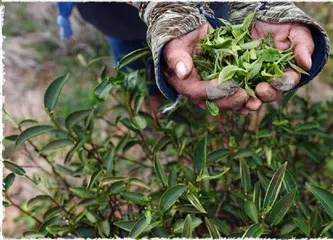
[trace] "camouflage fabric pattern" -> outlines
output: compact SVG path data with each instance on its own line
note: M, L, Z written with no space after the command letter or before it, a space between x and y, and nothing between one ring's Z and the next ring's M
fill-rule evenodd
M152 51L155 68L155 76L158 76L157 66L158 64L160 52L164 45L171 40L183 35L195 29L207 21L200 11L208 15L213 16L213 13L208 4L201 4L197 2L192 3L190 2L149 2L141 3L137 2L133 4L139 9L140 18L148 25L147 36L147 42ZM164 94L159 85L157 80L157 84L162 93Z

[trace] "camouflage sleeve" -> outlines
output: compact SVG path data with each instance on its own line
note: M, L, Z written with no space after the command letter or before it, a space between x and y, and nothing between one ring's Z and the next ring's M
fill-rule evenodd
M161 68L163 47L171 40L183 35L195 29L207 21L205 16L212 16L213 13L207 4L196 2L159 2L136 2L132 4L138 8L140 17L146 24L148 28L147 33L147 42L152 52L154 62L156 82L161 92L168 98L172 100L176 100L177 94L170 85L167 84L163 79Z
M300 83L295 87L299 87L307 83L320 73L327 61L329 55L330 47L329 40L326 32L323 28L300 9L292 2L264 2L260 6L258 2L230 2L229 9L230 21L235 24L241 23L246 16L255 10L257 10L256 17L259 20L272 23L302 23L308 26L311 31L315 45L315 49L312 58L312 68L308 72L309 76L303 74Z

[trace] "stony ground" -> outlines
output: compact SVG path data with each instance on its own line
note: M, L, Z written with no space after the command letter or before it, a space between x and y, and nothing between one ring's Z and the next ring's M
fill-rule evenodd
M5 23L4 28L6 36L4 43L5 57L5 81L3 87L5 99L4 107L8 111L17 119L32 118L42 122L47 120L47 116L43 108L43 94L46 87L52 79L64 70L65 61L59 61L59 58L67 58L68 48L64 48L64 44L58 38L56 20L56 11L54 3L7 3L5 13ZM95 49L96 45L102 45L107 48L105 41L92 27L84 24L77 13L73 19L73 26L75 34L74 40L70 43L71 51L84 52L86 56L92 55L96 54ZM304 94L309 93L312 97L313 101L320 101L329 99L333 99L333 93L332 84L328 85L321 75L317 80L300 90L300 94ZM6 237L18 237L27 226L19 222L15 224L15 219L18 215L17 208L11 207L6 210L3 226L3 232ZM19 204L29 198L37 192L24 181L15 184L11 190L10 194L13 198ZM5 158L10 157L21 164L25 164L27 159L23 154L12 154L8 148L4 153ZM15 133L9 124L5 123L4 135ZM75 57L73 61L78 61Z

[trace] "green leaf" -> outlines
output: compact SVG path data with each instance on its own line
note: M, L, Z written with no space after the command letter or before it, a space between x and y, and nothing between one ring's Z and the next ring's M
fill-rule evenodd
M139 205L145 205L146 203L145 199L145 195L141 194L142 193L132 192L127 192L125 191L120 194L121 197L129 201Z
M154 144L153 151L155 153L163 149L167 144L171 142L171 138L168 136L163 136L156 144L155 146Z
M249 15L247 15L242 24L243 29L246 30L250 31L250 27L251 27L253 20L254 22L255 16L255 12L250 13Z
M134 100L134 110L136 114L138 114L141 108L143 101L144 103L145 97L145 96L141 94L137 96L136 96Z
M187 198L193 206L202 213L207 213L203 206L201 204L197 197L192 193L190 193L186 194L186 196Z
M177 167L175 166L173 166L169 174L168 179L168 186L171 187L176 185L177 183Z
M201 177L199 176L196 181L209 180L217 179L221 177L231 169L228 167L223 167L220 173L215 174L211 175L208 174L208 172L204 172L202 176Z
M86 188L84 187L73 187L69 188L70 191L76 195L82 198L85 198L87 194L86 192Z
M295 217L297 218L293 218L293 220L294 222L301 231L306 234L306 236L310 237L310 227L309 225L303 217Z
M319 201L324 208L332 220L333 218L333 194L330 192L324 189L313 185L307 184L307 187L314 195Z
M19 135L9 135L3 138L5 139L2 140L7 141L14 141L15 142L18 136Z
M219 239L220 237L219 231L218 230L214 224L206 217L205 218L205 223L209 232L211 238L215 239Z
M110 56L102 56L95 58L89 61L88 66L89 67L93 66L92 65L101 61L107 60L111 60L113 58Z
M34 125L39 124L39 122L33 119L24 119L26 120L22 120L18 125L21 127L24 125Z
M107 220L109 219L106 219L98 223L98 226L102 233L107 237L110 235L110 230L111 230L109 221Z
M275 173L270 182L267 190L265 196L263 204L263 208L267 208L265 209L268 210L268 208L273 206L279 194L283 180L287 165L287 162L285 162Z
M94 212L88 211L85 213L85 215L89 222L94 223L96 223L98 221L97 216L98 215Z
M264 232L263 226L260 224L254 224L250 226L245 232L242 237L243 238L259 238Z
M4 184L4 190L5 192L8 191L8 190L12 185L15 179L15 176L17 176L13 173L11 173L7 175L3 182Z
M244 206L245 212L247 215L253 222L258 223L258 211L256 206L254 202L250 201L245 201Z
M263 61L266 62L274 62L278 60L282 57L282 55L279 51L278 49L272 48L268 48L264 50L262 50L261 55Z
M96 170L91 176L91 177L87 186L87 190L88 190L92 188L93 188L94 185L97 180L102 173L102 170Z
M257 208L260 212L261 208L262 199L261 186L260 188L261 183L259 181L257 182L256 183L254 187L253 200L253 201L257 207Z
M273 63L274 75L274 77L281 77L285 74L283 72L276 63Z
M189 213L186 218L185 218L183 230L182 235L183 238L192 238L192 230L193 232L192 225L192 221L191 216Z
M135 223L134 221L125 221L121 220L123 221L118 221L113 223L113 225L114 225L126 231L130 232L133 227Z
M150 223L149 219L145 216L144 216L138 220L134 225L131 230L128 236L130 238L138 238L141 233L147 228Z
M288 61L288 63L290 66L292 68L298 72L302 74L308 75L309 77L309 75L306 71L299 67L295 64L290 61Z
M35 204L42 201L50 201L51 197L50 199L50 196L46 195L39 195L35 197L30 199L27 203L27 206L30 207L31 207L31 205Z
M274 41L273 36L271 32L268 32L265 38L265 43L270 47L274 47Z
M15 148L30 139L37 136L41 135L54 129L54 127L49 125L38 125L36 126L35 126L28 128L21 133L16 140L15 144Z
M133 127L139 130L142 130L146 128L147 124L145 118L141 116L138 115L130 119L130 121Z
M244 192L247 193L252 189L252 187L250 173L248 165L245 159L240 159L240 171L241 181L243 188Z
M163 186L167 187L168 185L166 178L166 175L164 169L162 165L157 157L155 157L154 160L153 165L154 163L154 169L157 175L157 176L161 182Z
M127 177L107 177L102 180L101 181L100 186L110 185L117 182L125 182L129 180L129 178Z
M50 219L56 215L57 214L61 212L61 208L57 206L56 206L54 207L53 207L49 209L45 212L43 216L43 220L46 221Z
M196 145L194 151L194 155L193 157L194 161L194 165L195 171L201 175L202 175L204 170L206 169L207 153L207 138L205 135Z
M207 164L211 164L212 163L221 161L225 159L227 158L225 157L228 157L230 153L229 150L225 149L219 149L217 150L216 150L212 152L207 155Z
M142 188L144 188L150 190L150 186L148 186L145 182L140 179L136 178L131 178L129 181L129 185L133 185L138 186Z
M258 47L261 43L261 39L257 39L259 40L250 41L252 42L247 42L245 43L240 45L240 48L244 50L249 49L253 49Z
M149 48L143 48L133 51L122 58L117 64L117 69L119 70L123 68L125 66L141 58L147 57L151 55L151 52Z
M26 238L34 238L32 239L39 238L43 238L45 237L43 233L36 231L27 231L23 233L23 237Z
M44 105L46 110L49 115L52 115L57 102L62 89L69 76L69 74L66 74L54 80L48 87L44 95Z
M255 94L255 91L253 90L246 84L245 87L245 91L252 97L257 98Z
M252 68L251 69L248 73L246 77L249 80L254 78L259 74L262 67L262 63L263 63L261 59L256 60L253 64L252 62L251 66ZM246 85L247 87L247 84Z
M299 193L297 184L294 179L290 172L287 170L286 169L285 175L283 181L284 188L286 189L287 193L289 193L295 191L295 202L298 201L299 197Z
M60 226L56 224L51 224L53 225L46 226L46 229L49 233L54 234L58 234L60 232L69 231L71 228L68 226Z
M182 233L183 231L184 226L185 222L181 220L178 220L173 226L173 233ZM191 222L192 230L199 226L202 222L200 218L194 216L192 217L191 218Z
M53 141L49 143L40 150L40 152L44 152L54 150L61 148L63 148L67 146L72 145L74 143L73 140L69 139L60 139Z
M217 116L219 112L219 109L214 102L210 101L211 100L206 100L206 105L208 110L212 116Z
M107 173L111 173L113 171L114 167L114 148L110 149L103 155L103 166L106 168L107 172Z
M228 80L232 79L232 78L236 72L245 72L247 71L243 69L233 65L230 65L223 68L219 75L219 83L221 83Z
M282 198L275 204L274 205L269 215L267 220L271 225L275 225L279 224L288 211L289 209L292 205L293 204L296 193L295 191L289 193Z
M21 175L22 176L26 174L25 170L21 167L14 163L10 161L5 160L3 161L5 168L6 168L13 172L14 173L18 175Z
M89 116L94 110L92 108L90 109L76 111L68 115L65 120L65 125L67 129L71 129L72 127L80 122Z
M167 189L162 196L160 202L160 209L165 212L166 211L174 205L174 204L187 188L187 186L185 185L177 185Z
M109 80L109 78L107 78L104 80L95 87L94 92L94 93L96 97L99 101L105 101L112 87L112 85Z

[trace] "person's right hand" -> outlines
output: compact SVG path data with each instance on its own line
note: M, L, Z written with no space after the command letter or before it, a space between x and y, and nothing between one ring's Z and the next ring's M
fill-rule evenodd
M165 71L168 83L179 93L189 98L194 103L203 108L205 107L205 102L207 98L207 91L206 89L207 81L202 81L194 65L192 58L192 54L198 54L196 46L202 38L203 39L207 32L208 27L211 27L209 23L205 23L192 32L172 40L164 47L164 57L167 65ZM215 104L223 111L239 111L245 115L250 111L248 110L255 111L261 106L261 100L252 97L248 102L249 96L245 90L239 87L232 95L224 97L214 100Z

